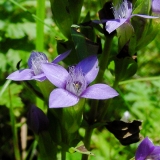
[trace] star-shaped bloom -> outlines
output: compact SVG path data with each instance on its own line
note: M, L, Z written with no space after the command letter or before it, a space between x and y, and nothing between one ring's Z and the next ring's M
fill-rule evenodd
M140 144L136 152L135 159L136 160L160 160L160 146L155 146L147 136Z
M47 78L46 77L41 69L42 62L43 63L49 63L48 60L48 59L44 53L40 52L32 51L30 56L28 60L28 67L30 68L25 69L21 69L14 72L10 74L7 78L8 79L16 81L30 80L34 80L43 81ZM61 61L62 60L67 57L70 52L71 51L66 51L68 52L65 52L57 56L51 63L57 63Z
M56 86L57 88L52 91L49 98L49 107L52 108L59 108L72 106L76 104L77 104L80 99L80 98L101 99L107 99L112 98L118 95L118 93L112 88L105 84L95 84L91 86L88 85L95 79L97 75L99 70L97 57L93 55L85 59L80 62L75 66L73 66L69 67L69 71L66 70L66 69L59 65L46 63L47 64L42 64L42 69L48 80Z
M156 13L160 13L160 0L152 0L152 12Z
M132 3L126 0L123 0L121 4L117 5L113 5L112 10L113 8L114 19L109 20L107 19L108 20L103 19L99 21L94 21L92 22L98 23L102 23L106 22L106 30L109 34L110 33L112 32L121 26L126 23L126 24L130 24L130 19L134 16L138 16L144 18L159 18L157 17L147 15L137 14L132 14Z

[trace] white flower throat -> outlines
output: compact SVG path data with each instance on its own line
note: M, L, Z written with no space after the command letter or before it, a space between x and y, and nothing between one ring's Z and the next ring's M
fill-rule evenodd
M113 11L113 12L115 19L118 19L127 18L128 8L128 4L127 0L123 0L122 4L120 4L116 6L114 6L112 7Z
M87 85L86 80L82 71L81 68L76 68L73 66L69 68L69 76L67 80L66 86L66 90L67 90L74 94L78 96L80 96L82 92L86 89Z
M32 59L31 58L32 68L33 70L35 75L39 75L40 74L44 72L41 70L41 64L43 63L47 63L48 61L48 60L45 54L44 54L40 52L34 52Z

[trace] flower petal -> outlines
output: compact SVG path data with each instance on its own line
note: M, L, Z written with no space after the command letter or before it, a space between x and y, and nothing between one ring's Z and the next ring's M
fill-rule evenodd
M158 160L160 159L160 146L155 146L154 150L152 152L147 158L150 159L148 158Z
M129 19L113 19L115 20L110 20L106 22L106 30L110 33L117 29L119 27L127 21Z
M152 0L152 11L156 13L160 13L160 1L158 0Z
M98 73L99 69L98 64L98 60L96 55L91 55L93 56L90 56L86 58L77 64L76 68L81 68L83 73L84 73L87 83L88 84L92 82L96 77Z
M29 69L24 69L22 70L18 70L9 75L7 78L8 79L16 81L31 80L32 80L34 75L33 70Z
M64 88L66 83L66 80L69 74L66 69L61 66L57 64L51 63L45 63L41 65L42 70L49 81L55 85L57 87Z
M41 73L41 74L34 76L33 75L33 79L34 79L41 82L47 79L46 78L46 77L44 73Z
M42 52L32 51L30 56L28 60L28 66L31 70L32 66L32 60L37 58L38 57L42 57L42 59L48 61L48 60L47 56L43 53Z
M138 147L137 151L136 152L135 159L138 160L144 160L149 154L150 156L150 154L154 149L154 145L153 144L147 136L144 140L143 138L143 140Z
M95 84L91 86L90 86L82 93L81 97L93 99L107 99L112 98L119 95L114 89L109 86L105 84Z
M92 20L93 23L101 24L105 23L110 19L103 19L99 20Z
M155 19L160 17L151 16L147 15L136 14L132 14L131 17L136 16L149 19Z
M57 63L63 60L64 59L70 54L71 50L67 51L57 56L52 62L53 63Z
M69 92L68 91L61 88L56 88L58 89L55 89L51 92L49 100L49 108L58 108L69 107L74 105L78 103L79 99L79 98Z

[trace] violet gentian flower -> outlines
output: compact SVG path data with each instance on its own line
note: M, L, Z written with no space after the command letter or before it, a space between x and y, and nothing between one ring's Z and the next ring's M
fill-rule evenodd
M28 113L27 118L27 122L28 126L34 133L38 134L43 131L47 130L49 125L49 121L47 117L42 110L34 105L32 105Z
M28 69L24 69L18 70L14 72L7 77L7 79L10 79L15 81L32 80L44 81L46 78L42 70L41 69L41 64L44 63L49 63L48 60L48 59L44 53L40 52L32 51L30 56L28 60L28 67L29 67ZM70 50L66 52L64 52L64 53L57 56L52 62L53 63L57 63L67 57L70 52Z
M146 15L136 14L132 14L132 3L126 0L123 0L122 3L116 6L112 5L114 6L112 7L114 16L115 19L110 20L106 20L94 21L92 22L98 23L102 23L106 22L106 30L110 33L117 29L118 28L122 25L126 23L130 24L130 19L134 16L138 16L144 18L159 18L157 17Z
M160 160L160 146L155 146L147 136L140 144L136 152L135 159L136 160Z
M42 69L44 73L50 82L54 84L57 88L52 91L49 98L49 107L52 108L57 108L73 106L73 105L77 104L80 99L80 98L101 99L107 99L112 98L118 95L118 93L112 88L105 84L95 84L91 86L88 86L96 77L98 73L99 69L98 65L98 61L97 57L93 55L85 59L80 62L75 66L69 67L69 73L66 69L59 65L46 63L47 64L42 64Z
M152 12L160 14L160 0L152 0Z

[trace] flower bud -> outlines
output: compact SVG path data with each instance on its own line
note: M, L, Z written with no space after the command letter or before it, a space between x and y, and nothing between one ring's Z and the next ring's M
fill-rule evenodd
M43 131L47 130L49 125L49 121L47 117L42 110L34 105L32 105L28 113L27 118L27 122L28 126L34 133L38 134Z

